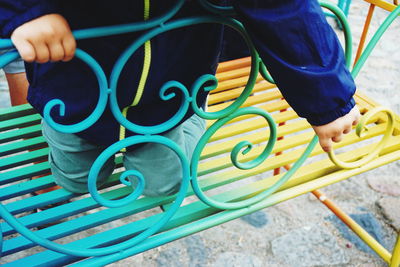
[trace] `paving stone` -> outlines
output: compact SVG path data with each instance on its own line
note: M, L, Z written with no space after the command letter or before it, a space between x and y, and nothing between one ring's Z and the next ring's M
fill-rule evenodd
M339 246L335 237L323 227L315 225L294 230L272 241L272 250L273 254L280 258L291 266L301 267L302 266L314 266L319 265L323 266L339 264L343 265L348 263L349 259L344 250Z
M241 217L241 221L242 220L251 225L257 228L261 228L267 224L268 224L268 218L266 213L262 211L256 211L256 212L249 214L245 216Z
M184 242L187 248L187 252L190 261L189 266L193 267L197 267L204 266L206 263L207 257L208 259L209 252L208 248L206 248L203 241L200 236L196 235L192 236L190 236L184 239Z
M367 182L368 180L368 184L373 190L392 196L400 196L400 184L394 183L394 181L389 179L385 179L381 177L378 177L374 176L372 177L368 177Z
M383 245L385 244L383 231L381 225L372 213L364 213L362 214L350 214L349 216L354 220L361 226L379 242ZM339 231L342 236L343 237L348 240L355 245L358 249L367 253L375 254L375 252L371 249L354 233L339 219L334 215L325 218L332 222Z
M385 197L381 199L376 203L384 217L388 220L388 223L398 231L400 231L400 211L399 213L400 207L400 198L392 197Z
M183 261L186 257L182 257L182 250L179 246L175 246L167 249L163 251L161 251L156 259L157 266L162 267L168 266L169 267L180 267L185 265Z
M221 254L220 254L216 260L211 266L216 267L245 267L243 266L250 267L259 267L266 266L262 263L261 259L256 256L248 254L235 252L226 252Z

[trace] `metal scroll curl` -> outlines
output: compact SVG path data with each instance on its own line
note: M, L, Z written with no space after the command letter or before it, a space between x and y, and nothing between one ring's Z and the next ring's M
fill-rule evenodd
M9 51L1 55L0 56L0 68L2 68L8 64L12 62L20 57L17 51L15 50L11 50L13 51Z
M330 159L338 166L345 169L351 169L359 167L369 162L378 156L387 143L394 130L394 115L392 111L384 107L376 107L365 114L361 119L359 124L357 125L356 130L357 135L361 137L363 135L363 131L367 129L366 126L369 120L379 112L383 112L387 114L388 120L387 128L380 142L376 146L370 154L354 162L344 162L338 159L333 150L328 153ZM387 29L400 14L400 7L398 7L388 15L371 39L351 71L351 75L356 78L367 59ZM339 8L327 2L320 2L321 6L330 9L338 18L341 22L342 27L343 27L346 39L346 61L348 67L350 65L351 55L351 36L350 29L345 16Z
M177 144L166 137L160 136L133 136L120 141L112 145L108 148L98 157L93 165L89 175L89 190L93 198L101 204L106 206L113 207L121 206L136 199L140 194L141 189L137 189L130 195L124 199L114 200L107 200L101 197L97 191L96 183L97 175L102 165L111 155L125 147L137 144L151 142L164 145L173 151L179 158L182 168L182 180L179 192L173 204L163 215L160 220L136 236L124 242L106 247L98 248L73 248L67 245L62 245L49 240L31 231L16 218L0 203L0 216L5 220L20 233L28 239L39 245L60 253L82 257L102 256L119 252L134 246L154 234L166 224L177 211L186 195L188 189L190 177L189 162L185 154ZM127 170L121 177L122 180L129 175L133 175L140 176L139 172L132 170ZM129 183L122 182L127 185ZM145 186L143 182L141 186Z
M260 62L260 73L265 80L273 84L275 84L275 81L274 80L268 71L265 65L261 60Z
M129 181L125 180L128 176L133 175L137 177L139 181L137 186L132 193L122 199L114 200L104 199L99 193L97 187L97 178L101 168L109 158L122 149L133 145L147 143L155 143L163 145L172 150L179 158L182 169L182 179L179 191L174 202L164 214L161 219L146 230L128 241L117 249L124 249L128 247L132 247L155 233L166 224L177 211L186 195L188 189L190 177L189 162L185 154L178 145L167 137L156 135L149 136L132 136L115 143L102 152L95 161L90 171L88 179L88 188L91 195L99 204L108 207L120 207L129 204L138 198L142 193L145 185L144 181L145 177L137 170L126 170L120 177L121 182L127 186L131 186Z
M377 157L388 142L394 130L394 113L389 109L385 107L380 106L372 109L363 115L359 123L356 128L356 133L360 138L365 134L365 130L367 130L366 126L371 119L377 114L381 112L386 113L388 118L387 127L383 136L379 143L374 147L370 153L358 160L353 162L346 162L339 160L333 150L328 152L329 157L333 163L340 167L344 169L351 169L360 167L371 161Z
M343 30L345 42L345 49L346 67L350 67L352 56L352 36L350 27L345 14L344 13L338 6L332 3L325 1L320 1L319 3L321 7L325 8L332 12L336 17L340 24Z
M251 93L257 78L260 59L253 45L242 24L235 19L216 16L200 16L202 17L185 18L176 20L162 25L149 31L140 37L127 48L117 61L111 74L110 83L110 99L109 97L111 111L118 122L130 131L140 134L157 134L167 131L176 125L184 116L187 110L189 102L191 102L192 107L199 116L206 119L216 119L224 117L232 113L240 107ZM173 81L167 82L160 91L160 98L166 101L171 99L176 94L165 94L168 88L174 88L179 90L183 95L180 108L174 116L167 121L155 126L144 126L138 125L128 120L122 113L118 105L117 98L117 84L123 68L131 56L147 41L162 33L176 29L204 23L214 23L223 24L232 28L238 32L243 37L249 48L252 60L252 64L250 74L245 88L241 94L231 105L224 109L216 112L206 112L201 110L197 105L196 98L200 89L210 91L216 87L217 81L213 75L204 75L196 80L191 89L192 97L190 97L187 88L179 82ZM213 82L214 86L205 86L203 84Z
M108 97L108 88L106 75L100 66L95 59L85 52L77 48L75 55L78 58L82 60L92 69L96 76L98 81L99 89L99 97L98 102L95 108L92 112L87 118L80 122L75 124L67 125L63 125L58 123L54 121L50 114L52 109L58 107L59 115L64 117L66 107L64 102L60 99L53 99L48 102L45 106L43 112L43 117L46 122L54 129L60 132L67 133L76 133L84 130L88 128L94 124L101 116L106 108Z
M301 156L291 169L273 185L271 187L257 195L241 201L228 203L215 200L210 197L206 196L201 187L198 180L197 173L198 162L202 151L210 138L217 130L229 121L239 116L252 114L259 115L265 118L270 128L270 134L268 142L262 153L258 157L251 161L243 163L238 161L237 156L238 158L239 153L245 154L251 151L252 145L249 141L242 141L234 147L231 153L231 158L233 165L241 169L248 169L258 167L269 156L276 141L276 126L272 118L268 113L261 109L253 107L246 107L238 110L228 116L217 121L204 133L195 150L191 161L192 187L198 198L208 205L219 209L228 210L244 208L252 205L264 199L280 188L301 166L310 154L318 142L318 138L315 136Z
M220 6L213 4L206 0L198 0L199 3L202 7L210 12L220 15L235 15L235 11L233 7L231 6Z
M147 20L125 24L120 25L106 26L86 29L82 29L73 31L74 36L77 40L84 39L115 35L146 30L156 27L164 23L169 20L177 14L181 9L187 0L176 0L176 3L171 5L171 8L167 10L162 14L156 17L152 17ZM1 47L1 41L0 43L0 49Z

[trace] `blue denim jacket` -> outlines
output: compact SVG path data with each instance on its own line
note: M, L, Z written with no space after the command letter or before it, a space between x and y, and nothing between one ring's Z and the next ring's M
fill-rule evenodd
M301 117L305 117L312 125L321 125L332 121L348 113L355 104L352 97L355 91L355 84L345 65L343 51L333 31L326 21L323 13L316 0L233 0L232 3L237 13L238 19L243 23L257 50L287 101ZM143 96L138 105L129 109L128 119L140 125L154 125L166 121L179 108L180 96L164 102L159 96L159 90L164 83L171 80L177 80L189 88L198 77L207 73L211 74L215 73L222 40L222 26L215 24L201 24L164 33L151 40L152 50L152 61ZM87 0L83 1L41 0L18 1L14 0L0 0L0 35L8 38L15 28L28 21L45 14L60 13L66 18L73 30L91 27L127 23L143 20L143 1L122 0L112 4L109 0ZM49 100L56 98L62 99L66 104L66 114L62 118L54 111L53 117L58 123L69 124L80 121L88 116L95 107L98 97L98 87L96 78L89 68L77 58L67 63L25 64L30 85L28 100L40 113ZM100 64L108 76L120 53L142 33L131 33L114 36L90 39L78 41L78 47L92 55ZM120 78L118 85L118 102L121 109L131 104L137 89L143 62L143 50L138 50L129 60ZM106 109L101 118L90 128L78 134L82 137L95 143L108 145L119 139L119 125L113 117L110 110ZM196 1L187 1L175 18L206 14ZM155 1L150 8L150 17L160 15L176 1L171 0ZM206 93L199 95L199 106L205 101ZM185 119L193 114L189 111ZM134 134L127 131L127 136Z

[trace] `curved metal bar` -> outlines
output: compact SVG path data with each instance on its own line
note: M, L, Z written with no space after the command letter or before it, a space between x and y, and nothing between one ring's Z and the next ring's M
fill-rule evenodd
M368 155L354 162L344 162L338 159L332 149L328 154L330 159L338 166L345 169L351 169L359 167L369 162L379 155L381 151L385 146L389 140L393 132L394 128L394 115L392 111L386 108L382 107L377 107L367 112L361 119L359 123L356 128L356 133L361 137L362 133L366 128L365 126L370 118L376 114L380 112L386 112L388 116L388 126L381 140ZM351 73L354 79L359 73L359 72L374 48L384 33L391 24L397 17L400 13L400 7L397 7L384 21L378 29L373 36L362 54L356 63Z
M361 137L365 134L364 130L368 130L366 126L372 117L373 117L380 112L384 112L387 113L388 119L387 127L384 135L381 140L374 148L371 153L369 153L364 157L356 161L352 162L344 162L337 158L333 150L328 152L329 158L338 166L344 169L350 169L357 168L367 163L377 157L382 150L388 142L394 130L394 113L389 109L381 106L372 109L363 115L359 123L356 128L356 132L359 137Z
M391 12L378 29L373 36L358 60L355 65L351 73L354 78L356 77L374 48L384 33L387 29L392 23L400 14L400 6L397 6L395 10Z
M218 121L209 128L199 141L193 154L191 165L191 170L192 178L191 183L194 191L201 201L214 208L225 210L239 209L248 207L261 201L279 189L301 166L310 154L318 142L318 138L315 136L301 156L289 171L274 184L271 187L257 195L248 199L236 202L230 203L221 202L213 199L205 195L200 186L197 177L197 164L202 151L210 138L222 125L236 117L249 114L255 114L263 116L267 121L270 126L271 131L270 138L266 147L260 156L258 156L255 160L248 162L248 166L242 163L240 167L253 168L265 161L272 149L276 140L276 126L269 114L258 108L250 107L240 109L227 117ZM244 141L235 146L234 150L231 154L231 160L245 146L249 147L242 153L248 153L250 149L250 142Z
M256 81L258 70L259 58L250 39L242 26L238 21L228 18L212 16L201 16L203 17L186 18L167 23L148 32L135 41L131 46L127 48L117 61L111 74L110 83L111 94L109 99L111 111L118 122L130 131L141 134L157 134L168 130L175 126L184 116L188 108L189 101L194 110L200 117L208 119L217 119L226 116L239 108L244 102L251 91ZM166 122L153 126L141 126L131 122L124 117L118 105L117 98L117 86L118 80L124 66L129 59L145 42L162 33L179 28L206 23L220 23L231 27L238 31L244 38L250 49L252 58L252 68L248 82L242 93L235 102L223 110L211 113L205 112L197 106L196 98L199 91L206 82L212 81L215 85L202 89L211 90L216 87L216 78L211 75L203 75L192 85L192 97L189 97L187 88L175 81L170 81L165 84L160 91L160 98L167 101L176 95L170 94L163 97L167 89L173 87L179 89L185 97L182 100L180 108L174 116Z
M205 111L197 105L197 101L192 101L191 104L192 109L194 110L196 114L205 119L211 120L224 118L240 108L252 91L256 82L260 64L261 60L252 43L250 38L247 34L241 23L233 19L229 19L231 23L224 25L227 25L238 31L244 39L249 48L251 59L251 68L248 80L245 87L239 97L231 104L227 107L221 110L214 112L207 112ZM218 80L213 75L207 74L198 78L192 86L191 90L192 94L192 99L196 99L199 91L202 89L208 92L216 89L218 84ZM205 87L204 85L211 82L211 84Z
M120 34L140 31L149 29L157 26L162 24L170 19L181 9L184 4L186 0L177 0L177 3L173 5L173 7L162 15L145 21L130 23L126 24L109 26L99 27L87 29L82 29L73 31L73 35L77 40L84 39L100 37L109 36ZM0 49L5 49L15 47L10 39L0 39Z
M260 62L260 70L259 68L260 73L265 80L273 84L275 84L275 81L274 80L268 71L265 65L261 60Z
M108 87L107 83L107 79L102 69L95 59L85 52L77 48L75 56L83 61L92 69L96 76L98 81L99 87L99 99L97 104L95 108L91 114L87 118L80 122L75 124L69 125L63 125L56 122L52 119L50 114L52 109L58 105L59 111L59 115L64 117L65 113L65 105L63 101L59 99L54 99L49 101L45 106L43 112L43 117L46 122L53 128L58 131L65 133L76 133L82 131L86 129L95 123L100 117L103 113L106 107L108 95L107 96Z
M33 242L39 245L57 252L80 257L101 256L116 253L139 243L155 233L166 224L178 209L186 195L189 184L190 176L189 163L185 155L181 149L176 143L165 137L161 136L133 136L115 143L107 149L96 160L89 176L89 190L93 197L97 201L102 204L106 203L97 192L95 183L96 177L93 175L97 172L93 169L100 168L105 158L108 158L108 153L118 151L124 147L147 142L153 142L165 145L175 152L179 158L181 163L183 177L179 192L172 206L167 210L159 221L135 237L124 242L106 247L89 249L85 248L69 248L64 245L58 244L42 237L31 231L27 227L22 224L5 208L3 204L0 204L0 216L5 220L21 234Z
M127 24L112 26L100 27L88 29L76 30L73 33L76 39L85 39L98 37L109 36L120 34L140 31L147 30L162 24L172 18L182 7L187 0L177 0L177 3L173 5L173 7L162 15L158 17L152 18L145 21L131 23Z
M352 36L350 27L346 16L342 10L336 5L332 3L323 1L319 1L320 5L325 8L329 10L335 15L337 19L341 24L343 31L345 39L345 51L346 65L349 69L350 68L352 56Z
M1 55L0 56L0 68L2 68L8 64L12 62L20 57L17 51L15 50L11 51L9 51Z
M0 50L13 48L14 46L11 40L12 39L0 39Z
M222 15L235 15L235 11L233 7L231 6L220 6L213 4L206 0L198 0L199 4L202 5L203 8L215 14Z
M160 90L160 98L165 101L167 101L175 97L176 93L173 92L169 93L166 92L174 88L178 89L184 97L182 99L181 104L177 112L168 120L158 125L152 126L144 126L138 125L129 121L128 119L124 117L119 108L117 101L116 93L116 89L112 90L110 97L110 107L112 112L117 120L122 125L129 130L138 134L156 134L164 132L169 130L180 122L185 115L188 109L190 100L189 94L187 89L182 83L175 81L169 81L164 84Z
M243 109L236 114L236 116L232 115L232 117L227 117L219 121L212 125L209 130L213 134L221 127L226 123L231 120L235 117L248 114L255 114L263 116L267 121L270 131L269 139L266 146L264 150L258 157L253 160L243 163L238 160L239 152L243 155L247 154L252 150L253 146L252 142L247 141L243 141L234 146L231 153L230 157L233 165L239 169L246 170L254 168L260 165L270 154L276 142L277 138L277 127L274 120L271 115L263 110L255 108L246 108L243 112Z

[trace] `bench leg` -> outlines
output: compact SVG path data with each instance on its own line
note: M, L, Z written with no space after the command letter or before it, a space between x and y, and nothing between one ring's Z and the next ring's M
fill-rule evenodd
M280 174L281 169L280 168L276 168L275 170L274 168L274 174L273 174L274 176ZM287 170L288 170L292 167L290 165L286 165L282 167L286 169ZM277 138L277 141L285 139L284 138L284 136L282 136ZM281 155L284 153L282 152L278 152L274 155L277 156ZM285 122L282 122L278 124L278 126L282 126L285 125ZM287 111L287 109L283 109L279 111L281 112L280 113ZM281 98L281 100L284 100L284 98Z
M390 267L399 267L400 265L400 231L397 236L397 242L393 250L392 257L390 264Z
M398 267L395 262L400 260L400 255L398 255L400 252L400 240L399 238L393 252L393 255L371 236L370 234L348 215L343 211L332 201L327 198L323 193L318 190L315 190L311 192L326 206L341 220L356 234L373 250L386 262L391 265L389 266L394 266Z
M362 34L360 38L359 44L357 50L356 57L355 55L354 65L356 64L358 60L362 53L366 39L366 38L371 21L372 17L374 12L375 6L374 4L371 4L367 15Z

